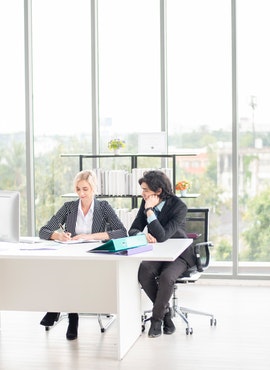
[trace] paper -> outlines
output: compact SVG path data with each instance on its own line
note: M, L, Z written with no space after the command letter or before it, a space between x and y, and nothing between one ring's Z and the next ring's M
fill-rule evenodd
M30 244L25 243L21 244L20 248L19 249L23 251L30 250L28 251L41 250L57 250L63 247L64 246L54 244L54 243L49 242L51 243L28 243Z
M93 239L89 240L85 239L80 239L74 240L76 239L72 240L74 239L70 240L64 241L57 240L54 240L55 242L65 244L72 244L89 243L100 243L101 241L102 240L97 240Z

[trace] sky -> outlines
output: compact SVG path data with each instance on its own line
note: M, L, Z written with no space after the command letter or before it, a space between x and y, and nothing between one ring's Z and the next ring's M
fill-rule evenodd
M230 12L228 1L196 0L186 2L177 0L168 2L168 77L168 121L171 132L196 129L203 125L212 128L231 129L231 85ZM111 132L154 132L160 130L159 31L159 18L155 0L130 2L101 0L99 11L100 18L99 47L100 72L99 93L100 122L111 122ZM80 7L75 7L71 0L45 1L36 0L33 4L33 86L34 122L36 135L73 134L86 131L91 125L91 58L90 53L89 2L82 2ZM238 94L239 122L242 129L249 129L254 119L257 130L267 130L269 126L270 51L268 47L270 31L268 19L268 0L238 0L238 72ZM25 130L23 23L23 2L18 0L10 2L0 2L0 38L2 51L0 74L1 85L0 134ZM257 106L253 111L250 104L251 95L256 97ZM54 6L54 12L50 12L50 6ZM207 6L211 7L212 13L208 12ZM140 12L142 4L145 12ZM61 28L59 21L61 15Z

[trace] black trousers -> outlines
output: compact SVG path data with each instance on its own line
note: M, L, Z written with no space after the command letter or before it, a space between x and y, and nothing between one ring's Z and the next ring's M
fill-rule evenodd
M139 268L138 277L140 283L143 289L147 295L153 303L153 307L152 316L155 320L163 320L166 310L169 306L169 302L171 297L173 293L173 287L175 282L177 278L187 270L189 266L187 262L179 256L175 261L171 262L149 261L145 261L141 263Z

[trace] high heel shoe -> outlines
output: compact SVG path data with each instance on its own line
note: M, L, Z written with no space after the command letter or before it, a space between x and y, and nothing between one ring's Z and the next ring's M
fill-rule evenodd
M56 322L57 322L59 318L60 314L59 312L48 312L43 318L40 323L40 325L47 326L45 327L53 326L55 321Z
M69 313L68 315L69 319L69 323L68 328L66 334L66 338L69 340L73 340L77 338L78 325L79 315L76 313Z

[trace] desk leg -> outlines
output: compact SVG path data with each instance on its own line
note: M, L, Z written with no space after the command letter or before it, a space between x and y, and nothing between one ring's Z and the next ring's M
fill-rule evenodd
M138 274L139 262L135 260L125 261L119 261L118 270L118 315L117 319L118 325L118 360L122 359L124 356L137 340L141 333L141 290L139 285L137 276Z

